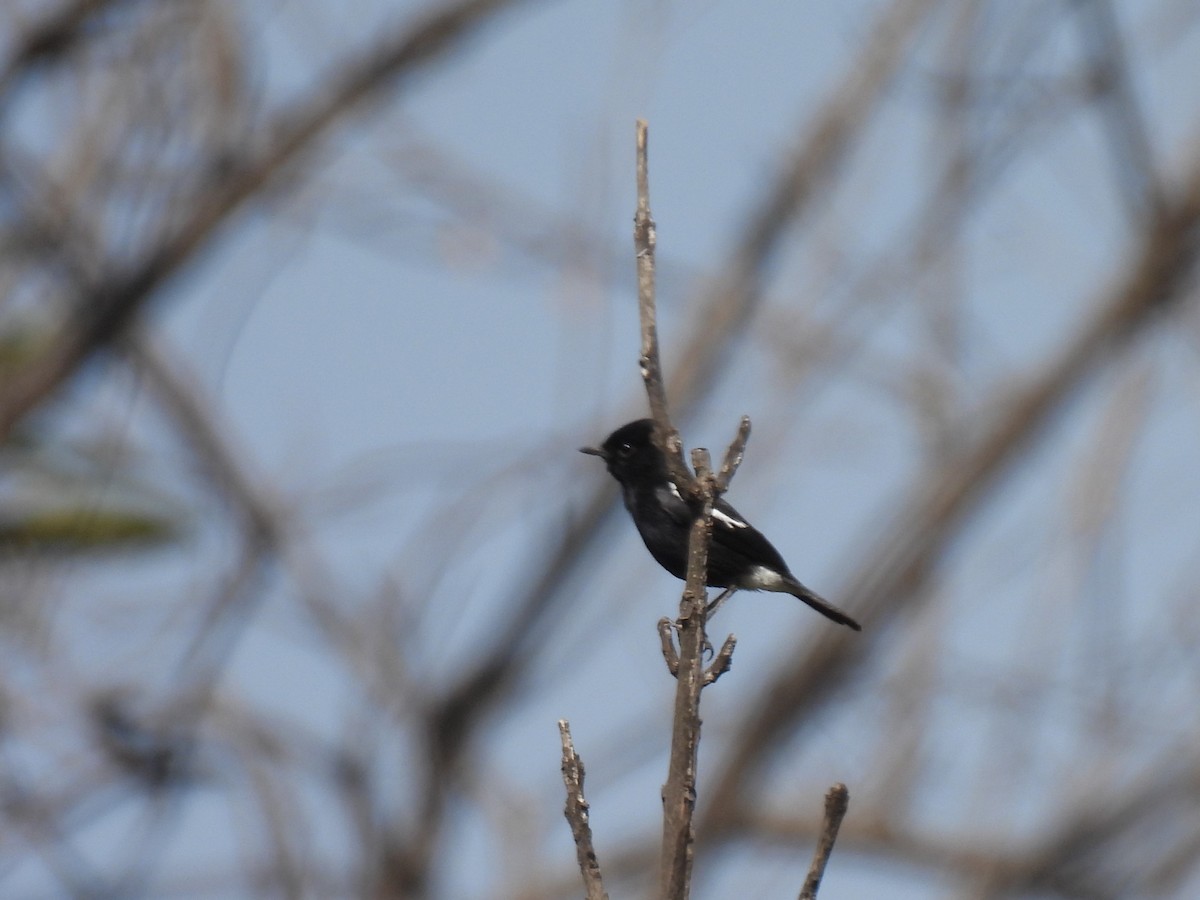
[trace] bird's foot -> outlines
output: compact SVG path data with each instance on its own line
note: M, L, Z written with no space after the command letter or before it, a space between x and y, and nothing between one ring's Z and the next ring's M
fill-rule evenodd
M731 587L724 590L712 601L706 606L706 619L711 619L712 617L720 607L738 588Z

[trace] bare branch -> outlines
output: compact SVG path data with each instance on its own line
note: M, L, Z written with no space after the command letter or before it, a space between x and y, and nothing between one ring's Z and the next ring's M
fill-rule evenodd
M798 900L816 900L817 894L824 871L834 846L840 826L848 808L848 791L845 784L839 782L833 785L826 794L824 817L820 840L816 849L803 887Z
M694 832L692 821L696 797L697 760L701 721L699 714L700 695L705 683L703 656L708 643L705 629L707 562L712 523L712 510L715 493L708 452L699 447L692 453L701 501L701 509L693 522L689 538L687 582L680 605L679 632L680 651L668 777L662 792L664 814L660 890L662 900L683 900L689 894L694 852Z
M649 204L648 168L648 126L644 120L638 120L636 125L637 177L637 201L634 236L637 271L639 314L641 333L640 369L647 393L652 416L656 424L654 440L666 456L670 475L680 491L690 496L694 491L694 479L684 463L680 436L670 420L657 337L655 266L656 231Z
M732 479L743 460L745 450L751 430L751 422L749 416L743 416L740 421L737 434L727 450L723 463L716 479L716 489L719 494L727 490Z
M729 634L705 673L704 680L704 686L714 683L717 679L731 668L732 657L737 641L736 636Z
M701 502L690 532L686 588L680 602L678 655L668 644L670 636L658 625L668 666L677 678L675 706L668 776L662 792L664 814L660 880L662 898L684 898L688 894L692 868L694 836L692 822L696 793L696 770L700 726L699 699L705 680L703 657L706 645L705 620L708 546L711 534L711 515L715 492L707 451L697 450L692 453L698 476L694 479L684 463L680 438L670 422L658 348L654 276L655 231L649 205L647 146L647 124L640 119L637 124L637 179L638 195L635 228L642 347L640 366L655 424L655 440L667 458L669 474L680 490Z
M641 371L656 424L655 439L668 461L669 472L678 487L700 505L690 531L685 591L680 602L678 654L672 644L669 624L658 623L666 663L677 681L668 777L662 792L664 812L660 886L663 899L680 900L689 894L694 850L693 814L696 796L697 758L700 730L699 704L701 691L729 668L735 640L728 637L712 669L706 672L702 660L709 645L706 630L708 551L711 537L713 504L719 493L718 481L712 472L710 454L702 447L692 450L693 478L683 460L681 440L669 420L658 347L654 279L655 232L649 206L646 122L639 120L637 127L637 167L638 201L635 222L635 246L638 266L639 312L642 338ZM737 438L727 454L722 471L725 486L738 465L749 433L749 419L743 418Z
M680 662L678 653L674 644L674 623L669 619L664 617L659 620L657 628L660 639L663 655L669 671L672 676L677 676Z
M711 480L705 478L703 512L693 523L689 545L688 583L680 605L679 634L679 662L668 777L662 792L664 810L660 894L663 900L681 900L688 895L693 862L694 836L692 821L696 797L697 759L701 722L699 714L700 693L704 685L703 654L707 641L705 633L705 580L712 505Z
M575 750L567 721L560 718L558 725L562 747L562 775L566 792L565 816L571 828L576 847L578 861L586 892L587 900L607 900L608 896L603 887L600 868L593 844L589 820L589 805L584 794L584 764Z

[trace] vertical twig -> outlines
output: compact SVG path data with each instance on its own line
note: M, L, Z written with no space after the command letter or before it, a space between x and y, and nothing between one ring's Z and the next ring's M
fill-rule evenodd
M634 234L637 263L642 350L640 366L656 428L654 438L667 459L669 475L681 492L695 503L696 514L690 530L686 587L680 602L678 655L670 641L669 630L659 625L665 659L677 682L668 776L661 792L664 810L659 893L664 900L682 900L689 895L694 851L693 815L696 797L697 760L701 721L699 707L701 690L729 668L735 641L730 635L709 673L703 667L704 650L709 646L706 633L707 563L714 500L738 468L749 432L749 419L743 418L737 437L726 454L719 479L713 474L708 450L698 449L692 452L694 478L684 462L680 437L670 421L658 347L654 271L655 229L649 203L647 140L647 124L641 119L637 124L637 205Z
M732 479L743 460L745 448L751 431L751 419L747 416L743 415L739 423L739 427L735 438L728 448L720 470L716 478L715 489L718 494L722 494L727 490Z
M814 854L804 885L799 896L799 900L815 900L826 865L831 854L840 826L848 807L848 791L845 784L839 782L833 785L826 794L823 826L819 842Z
M589 820L589 805L585 797L583 788L585 772L583 762L575 751L567 720L559 719L558 725L562 747L562 763L561 768L566 794L564 814L571 828L576 847L578 863L585 888L587 900L607 900L608 896L603 886L600 868L593 844Z
M706 450L700 449L693 453L702 505L700 513L693 521L689 539L687 582L680 605L679 632L679 660L668 777L662 791L663 807L663 835L660 883L662 900L682 900L689 895L694 849L693 816L696 798L697 761L701 724L699 712L700 695L705 683L703 655L706 644L707 559L711 528L711 517L714 494L713 479Z
M636 150L637 204L634 221L634 240L636 257L641 344L640 369L647 393L652 416L655 422L655 441L666 456L670 475L679 490L687 496L694 496L694 480L684 461L681 441L678 432L670 421L664 380L662 374L657 334L655 268L656 228L650 209L648 179L648 127L646 121L639 119L636 124Z

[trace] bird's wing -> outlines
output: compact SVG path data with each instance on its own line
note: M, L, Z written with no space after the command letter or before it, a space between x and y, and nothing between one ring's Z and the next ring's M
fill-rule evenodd
M715 556L741 557L744 561L766 566L782 574L788 574L789 570L785 561L771 543L725 500L718 498L713 509L713 548L710 552Z
M771 543L725 500L718 498L714 505L712 538L709 551L709 583L714 586L725 586L750 565L763 565L783 575L790 574L786 563ZM663 566L682 579L686 567L686 531L693 519L693 511L670 482L654 489L653 498L635 519L648 547ZM671 525L684 531L673 541L662 540L665 533L672 530Z
M654 489L654 498L661 509L670 520L679 525L690 526L693 516L692 510L682 497L676 486L669 481L664 485L659 486Z

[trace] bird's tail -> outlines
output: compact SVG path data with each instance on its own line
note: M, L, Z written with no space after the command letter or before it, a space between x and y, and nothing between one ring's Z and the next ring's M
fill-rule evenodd
M836 623L847 626L856 631L861 631L861 627L858 622L841 610L828 602L795 579L788 579L785 583L788 592L802 601L818 612Z

